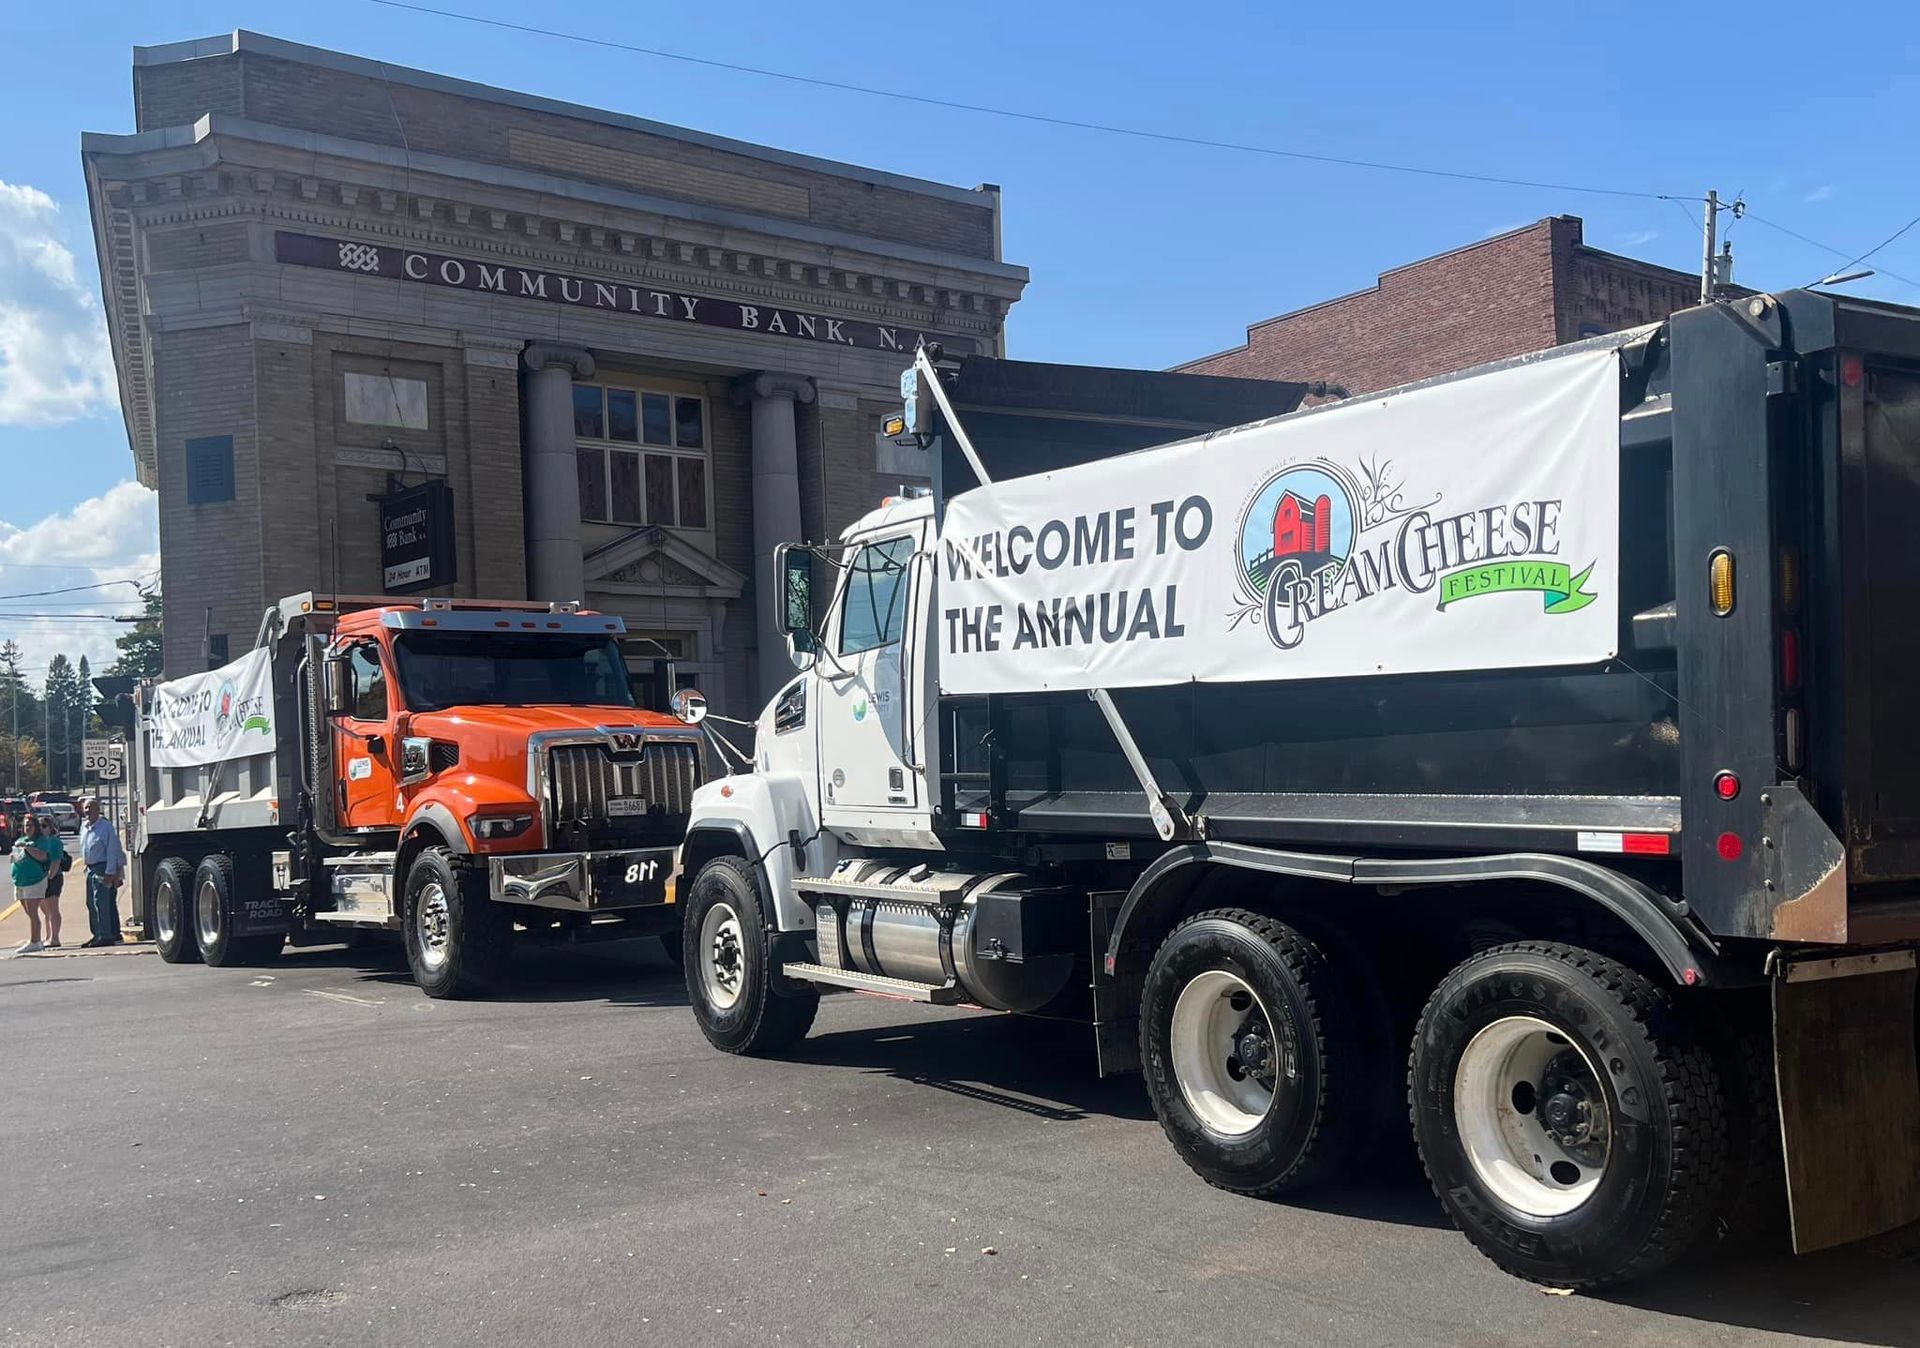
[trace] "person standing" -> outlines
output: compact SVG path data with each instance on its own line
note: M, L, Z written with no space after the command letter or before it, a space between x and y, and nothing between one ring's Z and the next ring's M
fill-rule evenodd
M16 955L32 954L47 948L42 939L41 912L52 855L41 834L41 820L29 811L15 840L11 853L11 874L16 898L27 913L30 927L29 940L14 951Z
M44 898L40 901L42 924L45 931L45 949L60 949L61 915L59 901L64 889L64 875L72 866L72 857L60 835L57 816L49 812L42 823L42 844L49 852Z
M123 881L126 861L124 849L115 826L101 814L98 798L88 798L83 805L83 825L76 846L86 870L87 900L92 936L82 947L116 946L122 940L117 902L117 891Z

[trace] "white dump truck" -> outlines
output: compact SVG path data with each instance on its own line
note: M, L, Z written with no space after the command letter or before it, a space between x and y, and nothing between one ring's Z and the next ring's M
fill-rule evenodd
M940 358L923 349L905 380L907 433L927 449L933 494L874 510L831 547L787 551L785 603L799 671L758 718L751 765L696 792L683 854L685 971L694 1015L712 1044L734 1053L774 1053L808 1032L822 993L836 991L1087 1019L1103 1071L1140 1071L1168 1141L1211 1184L1262 1196L1329 1184L1408 1127L1440 1202L1467 1237L1506 1270L1551 1285L1591 1287L1636 1277L1677 1258L1714 1224L1740 1229L1787 1205L1800 1249L1830 1245L1920 1218L1915 972L1920 932L1920 701L1911 694L1920 658L1920 311L1793 291L1691 310L1653 327L1224 430L1205 430L1209 380Z

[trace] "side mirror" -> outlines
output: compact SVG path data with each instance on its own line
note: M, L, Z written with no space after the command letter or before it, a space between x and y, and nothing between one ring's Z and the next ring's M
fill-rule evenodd
M811 651L813 647L812 559L805 550L782 544L780 552L782 626L788 635L790 647Z
M352 676L349 658L345 652L327 654L325 661L326 687L325 705L328 716L346 716L352 709Z
M699 725L707 716L707 702L703 694L694 688L676 690L671 696L669 707L671 714L684 723L690 725Z
M804 672L810 669L816 661L816 652L810 641L803 647L799 635L789 631L786 635L786 648L790 661L798 671Z

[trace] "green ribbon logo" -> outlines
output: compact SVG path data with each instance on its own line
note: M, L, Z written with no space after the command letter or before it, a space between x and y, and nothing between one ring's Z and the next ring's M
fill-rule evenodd
M251 715L245 719L241 727L242 733L256 730L265 734L272 734L271 723L262 715Z
M1543 594L1545 613L1562 614L1578 611L1594 601L1598 596L1584 589L1594 568L1592 563L1574 575L1566 563L1532 560L1519 560L1466 567L1441 576L1439 606L1442 610L1458 600L1489 594L1536 590Z

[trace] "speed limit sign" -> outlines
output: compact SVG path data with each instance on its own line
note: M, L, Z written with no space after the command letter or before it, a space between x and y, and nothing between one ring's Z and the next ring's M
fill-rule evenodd
M118 742L103 738L88 738L83 741L83 772L105 781L118 780L121 774L122 755L120 751L122 747Z

